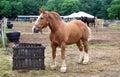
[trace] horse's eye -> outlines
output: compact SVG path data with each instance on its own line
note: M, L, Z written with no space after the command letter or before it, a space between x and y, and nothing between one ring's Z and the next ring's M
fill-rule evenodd
M40 19L43 20L45 18L41 17Z

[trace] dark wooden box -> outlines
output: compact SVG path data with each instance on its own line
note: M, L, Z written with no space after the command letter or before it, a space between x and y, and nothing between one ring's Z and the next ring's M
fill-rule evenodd
M41 69L44 70L45 69L44 60L45 57L44 54L45 47L40 44L36 44L22 43L18 43L20 44L16 44L13 48L13 65L12 69L15 70L24 69L33 70L31 69L35 70L33 69L37 70Z

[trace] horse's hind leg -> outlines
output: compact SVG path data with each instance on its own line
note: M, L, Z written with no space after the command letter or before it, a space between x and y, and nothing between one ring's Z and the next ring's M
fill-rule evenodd
M84 52L85 50L84 55L83 65L84 64L88 64L89 60L88 47L88 41L87 40L83 40Z
M80 51L80 55L78 61L78 63L82 63L84 57L84 53L83 48L82 41L80 41L76 43Z

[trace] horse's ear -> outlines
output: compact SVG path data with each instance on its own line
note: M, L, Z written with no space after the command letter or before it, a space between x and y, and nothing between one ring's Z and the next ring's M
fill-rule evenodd
M45 13L45 9L41 8L40 9L40 13Z

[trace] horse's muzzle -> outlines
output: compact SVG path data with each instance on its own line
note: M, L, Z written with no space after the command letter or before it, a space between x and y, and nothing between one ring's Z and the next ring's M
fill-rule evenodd
M32 28L33 33L38 33L39 31L39 29L37 28Z

